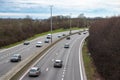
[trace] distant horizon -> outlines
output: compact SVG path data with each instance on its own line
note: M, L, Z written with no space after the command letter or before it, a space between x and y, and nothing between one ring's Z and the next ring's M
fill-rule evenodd
M28 17L32 19L49 19L51 16L44 18L46 17L40 18L41 17L37 18L27 15L23 16L25 17L17 17L19 16L15 17L0 17L0 19L23 19ZM84 15L85 18L108 18L115 17L119 17L120 15L107 16L102 17L98 16L94 17L88 17ZM64 17L68 15L53 15L52 17L60 16L64 16ZM73 18L78 18L79 15L75 17L70 17Z
M85 1L81 0L58 0L60 1L52 0L0 0L0 18L26 18L24 17L29 16L33 19L46 19L50 17L50 8L51 4L53 6L52 9L53 16L61 15L66 16L76 17L80 14L84 14L87 17L92 17L90 18L99 17L106 17L119 16L120 14L120 1L118 0L83 0Z

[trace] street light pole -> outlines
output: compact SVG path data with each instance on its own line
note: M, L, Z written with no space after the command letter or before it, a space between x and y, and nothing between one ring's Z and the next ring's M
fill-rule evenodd
M51 44L52 42L52 9L53 5L50 5L50 7L51 19L50 24L51 22Z
M70 35L71 33L71 12L70 14L70 18L69 16L70 22Z

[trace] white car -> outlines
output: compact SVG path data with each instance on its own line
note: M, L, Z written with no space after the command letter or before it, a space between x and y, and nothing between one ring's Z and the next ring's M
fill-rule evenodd
M64 48L69 48L69 43L65 43Z
M29 73L28 73L30 77L35 76L39 76L41 72L40 69L41 68L36 67L32 67L29 71Z
M46 38L49 39L51 39L52 35L50 34L48 34Z
M43 46L42 41L41 43L40 41L36 43L36 47L42 47Z

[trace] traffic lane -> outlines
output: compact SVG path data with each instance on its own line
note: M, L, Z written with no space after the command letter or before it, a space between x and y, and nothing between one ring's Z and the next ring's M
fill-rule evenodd
M64 49L64 43L68 42L69 41L74 42L70 40L67 40L65 39L66 42L61 43L61 40L59 44L57 43L57 46L56 47L58 48L54 50L54 52L51 53L50 51L36 66L38 66L41 67L41 69L44 70L41 72L44 73L44 71L46 72L46 71L50 70L50 71L55 71L50 68L53 68L53 62L52 61L54 61L56 59L57 59L56 56L58 57L58 56L61 56L61 54L63 54L63 52L60 52L60 51L63 51L67 49ZM25 76L22 80L29 80L29 79L32 79L28 77L28 75ZM36 80L41 78L38 77L38 78L35 78ZM74 37L72 38L74 40ZM59 47L62 46L62 48ZM46 56L49 55L49 57ZM42 76L43 77L41 73L41 76L40 77ZM50 76L47 76L50 77ZM54 55L52 56L52 55ZM43 64L43 63L45 63ZM53 74L53 72L52 73ZM63 50L62 50L63 49ZM48 72L47 72L48 73ZM49 74L50 75L50 74ZM47 78L47 77L46 78Z
M12 63L10 62L10 58L12 54L17 53L17 54L22 54L22 60L24 60L27 57L32 54L35 53L35 51L38 52L38 50L40 50L40 48L37 49L36 47L33 47L33 45L35 45L34 43L36 43L36 41L38 41L38 39L36 39L36 41L32 42L30 45L27 46L26 45L23 45L23 46L26 46L25 48L24 47L16 50L17 50L13 51L10 50L10 52L8 54L6 54L6 56L2 56L2 58L0 58L1 62L0 63L1 68L0 68L1 74L0 76L4 75L5 73L7 73L9 70L11 70L14 66L17 65L16 63L15 65L9 64L9 63ZM4 67L5 65L7 65L7 67ZM44 38L42 40L44 40ZM54 38L56 38L54 37ZM55 39L54 39L55 40ZM44 41L43 42L44 42ZM31 46L32 45L32 46ZM8 64L9 64L9 65Z
M44 43L45 38L46 40L46 36L42 36L42 37L37 38L33 40L31 40L29 45L23 45L23 43L14 47L7 49L3 50L5 51L0 51L0 61L1 61L7 57L13 54L23 50L26 49L33 47L34 48L33 46L37 43L35 42L42 41ZM60 39L57 37L59 34L63 34L61 33L55 33L57 34L53 34L53 43L54 41ZM32 49L31 51L33 51ZM66 33L66 32L65 31L65 33ZM50 40L50 42L51 42L51 41Z
M41 67L41 71L42 71L41 75L44 75L44 70L46 72L50 70L51 67L52 68L53 68L53 64L52 66L53 63L51 62L53 62L56 56L58 55L59 49L62 49L60 48L64 46L61 45L61 41L58 45L57 43L57 47L56 45L52 50L50 50L46 56L35 66L37 66ZM30 80L32 78L28 77L28 74L25 76L26 77L21 80ZM38 79L39 80L39 76L38 78L34 78L37 80ZM53 70L51 70L51 71L55 71ZM59 46L59 47L58 48L58 46ZM41 79L41 78L40 77L40 79Z
M9 57L10 57L14 54L22 54L23 56L26 55L28 56L29 55L33 53L33 52L37 52L37 50L42 48L44 47L36 48L36 42L41 41L43 42L43 46L49 45L51 43L44 43L45 38L44 40L45 37L42 38L38 40L37 38L34 42L30 43L30 45L22 45L21 48L13 50L6 51L5 53L0 54L0 62L1 62L5 61L6 62L5 60ZM54 35L53 40L53 41L57 40L57 39Z
M65 76L64 79L65 80L81 80L80 74L79 63L79 47L81 42L83 38L84 37L82 37L78 39L75 43L70 53L69 59L68 60L67 65L65 69L66 69L65 75L63 76Z
M31 47L27 49L25 49L21 51L17 52L17 54L21 54L22 58L20 62L10 62L10 59L12 55L13 54L9 55L9 57L3 58L5 59L1 61L0 64L0 72L1 70L0 74L1 72L0 77L5 74L13 68L23 60L28 58L28 56L37 52L43 51L41 50L46 47L47 46L49 45L47 44L46 43L43 47L42 49L42 47L40 48L36 48L36 46L33 47L35 48ZM13 66L13 64L14 64L14 65ZM5 66L6 66L6 67L5 68Z
M26 59L29 55L33 54L39 51L43 51L41 50L50 44L44 44L42 47L38 48L37 49L36 44L32 44L27 46L25 47L27 48L23 48L22 50L22 48L18 50L12 51L14 52L10 52L5 56L1 56L0 61L0 67L1 65L0 69L1 73L0 77L5 74L10 70L16 65L18 64L18 63L14 65L12 63L11 65L10 59L13 54L18 53L16 54L21 54L22 58L22 60ZM7 65L6 67L3 66ZM42 38L42 40L43 40L43 39ZM8 64L9 64L10 65L8 65Z
M1 54L7 51L13 50L11 51L16 50L21 48L22 45L23 47L23 43L20 44L13 47L4 49L0 49L0 57L1 55ZM30 40L30 45L32 42L36 42L36 40L38 40L42 38L46 38L47 35L43 35L45 36L41 36L32 40ZM54 33L53 36L53 38L57 38L55 37L59 34L67 33L69 31L65 31L65 32Z
M61 69L57 68L53 68L53 66L46 69L49 69L48 73L47 71L46 74L44 72L46 70L43 70L43 73L46 75L43 77L41 74L41 78L40 76L41 80L63 80L65 75L65 71L67 70L67 64L66 64L69 58L69 56L71 53L73 46L73 44L79 39L77 38L72 38L75 40L70 42L71 44L69 49L64 49L66 48L61 49L61 51L59 55L58 55L56 59L64 60L63 61L63 67ZM63 50L63 51L62 52L62 50ZM49 63L48 62L48 64L49 64ZM51 64L52 64L52 63L51 62ZM56 72L56 70L57 70L57 71ZM37 80L37 79L36 78L36 80Z

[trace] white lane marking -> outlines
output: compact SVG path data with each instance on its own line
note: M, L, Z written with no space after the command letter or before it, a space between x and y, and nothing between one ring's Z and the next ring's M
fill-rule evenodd
M55 54L58 55L58 53Z
M63 80L64 80L64 78L60 79Z
M50 68L46 68L46 71L50 70L48 69Z
M52 63L54 60L55 59L52 59Z
M74 44L78 39L78 37L71 46L71 47L68 52L69 54L68 54L65 62L65 66L64 70L66 70L66 66L67 66L68 59L70 55L70 52Z
M64 78L64 75L62 75L62 78Z
M22 80L27 73L29 72L30 68L37 64L45 55L47 55L48 52L54 48L53 46L51 49L50 49L43 55L30 67L21 77L19 80ZM66 68L64 68L65 70L66 72ZM61 79L64 80L64 79L65 78ZM76 38L76 40L77 40L77 39ZM70 51L69 52L70 54ZM66 62L67 62L67 61L66 60Z
M49 53L50 51L51 50L55 47L50 48L44 55L43 55L30 67L21 77L19 80L22 80L27 73L28 73L31 68L32 67L38 63L46 54L47 56L48 51Z
M66 66L67 68L68 59L70 55L70 51L71 51L74 44L79 38L77 38L71 46L71 48L69 49L67 57L65 62L65 66L63 72L63 73L65 77ZM64 80L64 77L62 77L62 80Z
M81 57L80 53L81 55L82 53L81 54L82 47L83 42L87 36L85 37L84 37L80 44L79 49L79 66L80 74L81 80L84 80L83 77L82 64L81 60L80 59L80 55Z
M65 74L64 70L63 72L63 76Z

